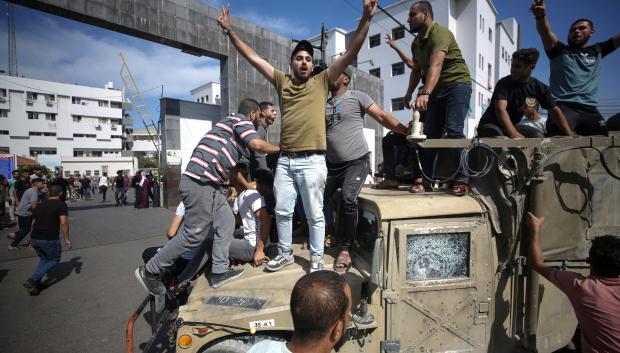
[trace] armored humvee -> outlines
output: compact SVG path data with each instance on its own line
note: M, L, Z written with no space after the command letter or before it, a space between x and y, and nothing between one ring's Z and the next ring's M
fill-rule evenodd
M540 237L548 265L588 274L587 260L590 239L605 234L620 235L620 135L606 138L534 139L428 140L420 144L424 148L464 147L463 161L470 171L473 193L461 197L442 192L411 194L406 189L380 190L364 187L359 196L359 226L352 255L354 264L345 276L353 294L353 314L343 352L553 352L570 343L578 323L566 295L527 267L527 235L523 227L525 211L530 210L547 218ZM295 246L295 264L273 273L247 265L244 275L218 289L211 289L203 275L194 282L186 302L170 313L175 326L169 330L176 352L245 352L255 343L266 338L284 340L291 336L293 326L289 309L290 294L294 283L309 270L308 251ZM330 268L335 253L327 251L326 268Z

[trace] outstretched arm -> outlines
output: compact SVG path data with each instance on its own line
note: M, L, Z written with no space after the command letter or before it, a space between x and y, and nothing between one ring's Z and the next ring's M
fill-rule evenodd
M356 57L367 35L369 28L371 19L377 6L378 0L363 0L364 9L364 13L358 25L355 35L346 52L330 65L327 71L328 78L330 83L334 83L343 72L347 66L351 64Z
M388 113L383 110L378 104L373 104L368 108L367 113L380 124L385 127L393 131L402 135L407 135L407 127L402 124L398 120Z
M222 6L222 15L217 20L218 24L225 32L228 36L231 42L235 47L239 53L271 83L273 84L275 79L274 68L273 66L257 54L255 50L244 42L233 30L229 16L230 10L230 6Z
M407 66L411 69L413 69L413 60L404 53L396 44L392 38L390 34L386 34L385 40L388 45L393 49L396 51L399 56Z
M280 148L277 146L263 140L259 139L252 139L248 144L249 147L253 150L257 152L268 154L271 154L280 152Z
M543 45L545 51L549 51L557 44L558 40L556 35L552 32L550 23L546 16L546 6L543 0L535 0L533 4L531 5L530 10L534 15L536 20L536 27L539 34L541 38Z
M544 221L544 217L538 218L532 212L528 212L526 221L530 237L529 252L529 264L533 269L544 277L549 278L549 275L552 269L544 265L544 257L540 243L540 229Z

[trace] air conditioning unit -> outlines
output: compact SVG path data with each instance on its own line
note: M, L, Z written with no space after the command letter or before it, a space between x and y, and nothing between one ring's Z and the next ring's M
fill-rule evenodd
M100 129L103 127L100 125L96 125L96 129Z
M33 100L31 99L27 99L26 102L28 105L32 105L33 104Z
M88 104L85 102L81 102L81 106L82 105L86 106Z
M6 97L0 97L0 103L5 103L6 101Z
M53 106L54 102L55 101L49 100L46 101L47 106L51 106L49 107Z

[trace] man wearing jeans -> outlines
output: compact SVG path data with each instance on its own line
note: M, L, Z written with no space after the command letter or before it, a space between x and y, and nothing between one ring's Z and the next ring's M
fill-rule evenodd
M208 277L211 287L216 288L242 274L243 270L229 269L229 249L234 226L234 217L222 186L228 180L230 170L234 168L246 147L264 153L278 153L279 148L258 138L253 123L260 112L259 103L253 99L245 99L240 102L237 114L223 119L204 135L194 150L180 181L179 189L185 209L185 225L181 234L173 238L153 257L144 265L135 270L135 276L144 288L154 295L166 294L166 288L162 282L161 276L163 271L170 266L183 254L200 246L212 230L213 236L213 244L211 249L212 267ZM200 255L193 258L187 268L194 268L195 262L203 259Z
M364 12L347 52L334 61L330 67L314 76L313 46L307 41L300 41L295 47L290 58L291 76L275 68L262 58L235 33L229 17L229 8L223 7L218 23L240 54L270 82L274 85L279 98L282 117L280 147L282 151L278 160L274 184L274 192L276 199L276 219L279 237L279 255L267 264L267 270L276 271L294 262L291 245L292 241L292 217L298 192L301 196L310 230L311 271L322 270L324 266L323 253L324 248L325 224L323 212L323 194L327 172L325 163L326 133L324 118L324 110L328 95L328 87L337 80L348 65L354 60L366 37L372 16L377 4L377 0L363 0Z
M70 250L72 245L69 235L68 208L65 202L60 199L63 197L63 186L54 184L49 187L49 195L48 199L42 202L34 211L33 219L34 219L31 237L31 243L40 259L36 269L32 275L24 284L30 295L38 295L42 288L41 280L47 272L48 272L60 261L62 248L59 238L61 228L63 233L65 243Z
M454 36L448 29L434 22L432 6L429 1L418 1L411 6L408 19L411 31L419 34L412 44L413 68L404 100L405 106L409 109L411 96L424 72L425 77L423 86L419 91L412 108L422 111L427 111L425 122L425 129L427 137L433 139L441 138L445 131L448 138L464 138L464 124L469 106L472 89L469 71ZM437 151L433 149L424 149L422 161L423 172L427 178L434 179L433 168ZM464 170L459 167L453 187L453 192L463 194L469 191L468 177ZM454 159L455 165L459 165L460 153L458 149Z
M32 187L25 191L22 196L18 207L15 212L18 218L18 230L13 237L9 236L12 240L12 242L8 247L9 250L17 250L21 241L31 232L33 211L38 206L39 196L39 191L45 187L43 179L36 178L32 180Z

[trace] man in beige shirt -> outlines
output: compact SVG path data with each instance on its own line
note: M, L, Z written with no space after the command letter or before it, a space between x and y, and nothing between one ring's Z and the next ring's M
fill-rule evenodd
M313 46L307 41L300 41L293 50L290 63L291 75L276 69L247 44L235 33L230 20L228 7L223 7L218 23L239 53L271 83L276 87L282 114L280 147L281 151L278 161L274 184L274 193L276 200L275 211L279 237L279 255L267 264L267 270L276 271L294 262L291 245L292 241L292 217L298 192L301 196L310 230L311 272L322 270L324 266L323 256L325 229L325 223L322 207L327 170L325 162L326 134L324 111L329 91L329 85L334 83L349 64L354 60L366 37L372 17L377 5L377 0L363 0L364 13L359 22L356 34L351 42L347 52L334 61L329 68L314 76Z

